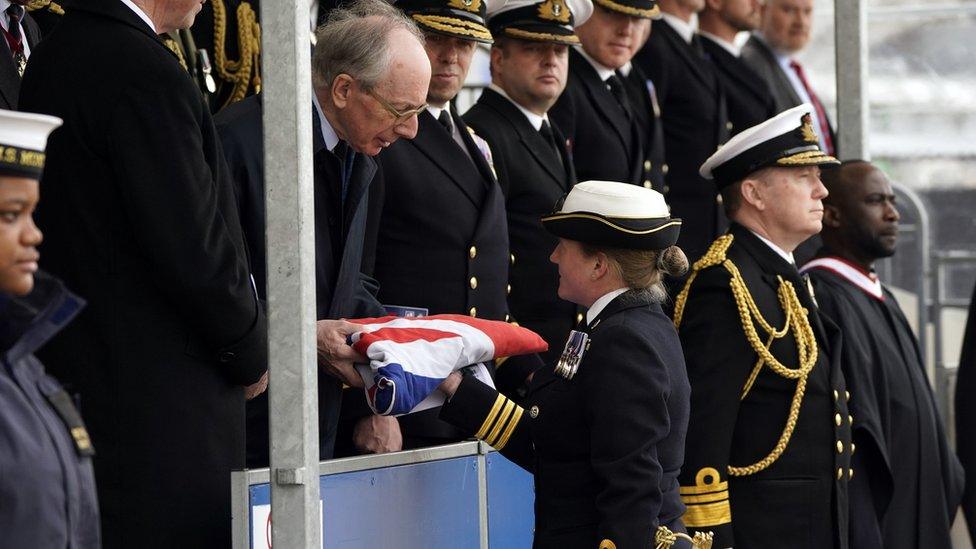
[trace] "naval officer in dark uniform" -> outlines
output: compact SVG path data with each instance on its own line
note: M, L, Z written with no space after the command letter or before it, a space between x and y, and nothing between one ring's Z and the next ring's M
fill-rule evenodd
M34 354L81 310L84 302L70 293L59 280L37 271L38 250L43 236L31 217L37 204L47 135L61 124L60 118L0 110L0 219L4 220L0 234L0 503L0 545L13 548L48 547L95 549L100 547L99 517L92 460L95 450L72 398L45 370Z
M588 0L519 0L506 3L500 11L489 14L488 24L495 41L491 50L492 83L463 118L490 145L496 175L506 200L510 252L519 259L509 268L509 308L520 324L540 334L550 344L546 359L555 358L577 318L577 306L557 297L558 273L547 258L557 243L556 238L543 229L540 220L577 181L564 134L547 114L566 86L569 46L579 43L572 26L586 20L593 8Z
M701 176L715 180L733 225L696 264L676 302L674 316L684 350L692 394L685 460L680 479L682 497L688 508L683 520L690 530L714 530L716 547L821 549L848 547L848 481L853 477L849 399L837 351L839 330L819 315L808 281L801 277L791 257L796 246L821 229L826 190L819 178L819 166L838 162L821 151L811 122L809 106L799 106L734 137L702 165Z
M640 121L634 110L643 107L633 105L618 71L632 59L637 44L644 39L642 20L656 16L659 12L655 0L595 0L592 16L575 29L581 44L570 51L569 76L565 90L549 113L550 117L563 132L568 141L579 180L609 180L642 185L652 168L647 162Z
M396 4L425 31L427 53L433 69L427 96L429 110L419 116L419 130L414 140L396 142L377 156L379 168L374 184L375 196L383 204L376 250L374 277L380 282L379 299L383 304L427 309L428 314L456 313L497 320L510 320L507 302L508 268L519 259L509 253L504 196L493 173L488 145L468 128L451 103L465 80L477 43L490 43L492 38L485 24L486 1L465 4L452 0L405 0ZM436 408L399 417L405 449L461 440L462 432L438 419ZM511 358L500 365L495 373L499 387L516 390L531 372L532 361Z
M535 476L535 549L595 549L670 547L686 533L680 517L685 510L678 492L678 474L682 463L690 391L676 330L659 305L667 295L661 282L664 275L681 275L687 268L687 259L675 244L682 221L671 217L663 196L655 191L619 182L587 181L573 187L559 211L542 218L545 227L560 239L551 257L560 272L559 296L587 308L585 323L570 334L556 367L538 370L521 407L473 377L450 376L441 387L450 397L440 415L496 448ZM702 533L696 541L703 542L709 535Z

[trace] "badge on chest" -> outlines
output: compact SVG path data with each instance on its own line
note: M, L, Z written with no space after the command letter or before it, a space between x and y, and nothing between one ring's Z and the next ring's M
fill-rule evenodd
M568 380L572 379L577 372L580 363L588 347L590 342L588 333L572 330L567 341L563 351L556 365L554 370L556 374Z

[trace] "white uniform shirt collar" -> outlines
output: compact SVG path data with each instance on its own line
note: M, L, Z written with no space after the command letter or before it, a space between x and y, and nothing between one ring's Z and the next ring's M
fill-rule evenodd
M428 112L433 116L435 120L439 120L440 115L443 111L447 109L447 105L442 106L438 107L431 104L429 104L426 110Z
M787 252L775 244L771 241L755 232L750 230L753 234L769 247L781 257L786 261L792 265L796 266L795 260L793 255L791 252Z
M9 32L9 19L6 13L7 8L13 3L9 0L0 0L0 27ZM20 27L20 36L23 37L22 41L25 57L29 59L31 50L26 37L26 30L22 20L19 25ZM26 13L26 7L25 9L25 15Z
M588 326L598 316L607 305L620 295L628 291L630 288L625 287L606 293L595 301L588 310L586 314L586 319Z
M494 83L491 83L488 87L512 103L527 119L530 124L536 131L540 130L544 121L548 121L548 117L547 114L541 116L525 108L510 97L504 90Z
M618 70L623 77L628 77L633 68L633 63L629 60L625 65L621 66Z
M587 60L596 71L601 81L605 81L616 73L613 69L605 66L595 60L585 52L585 51L581 46L577 46L577 50L583 58Z
M122 0L120 1L129 8L142 20L147 24L154 34L159 34L156 29L152 21L146 13L138 6L130 0Z
M697 14L693 14L689 22L687 22L669 13L662 11L662 19L674 29L685 42L689 44L691 43L698 24Z
M741 47L737 45L733 42L729 42L712 33L703 30L699 30L698 33L703 36L713 41L727 51L732 55L737 58L741 57Z
M333 151L338 144L339 138L337 134L325 116L318 99L314 91L312 94L313 103L317 114L319 118L322 136L328 150Z

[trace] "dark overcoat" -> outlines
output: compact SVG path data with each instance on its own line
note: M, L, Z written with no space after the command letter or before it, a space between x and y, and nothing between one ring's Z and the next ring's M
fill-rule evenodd
M0 350L2 357L0 368L0 502L0 528L4 547L16 548L67 547L81 549L96 549L100 547L98 509L91 454L93 450L84 425L70 397L54 379L46 374L42 365L33 353L68 323L81 308L82 302L67 291L59 281L38 272L33 291L26 297L0 296Z
M490 146L496 175L505 199L507 213L510 252L518 258L509 268L510 292L508 302L512 315L521 325L542 335L550 347L548 357L557 357L569 331L576 322L577 306L558 297L558 268L548 259L559 240L542 227L541 217L554 211L555 205L575 184L575 174L562 133L556 125L552 125L555 142L562 147L558 158L552 148L518 108L509 100L491 89L486 89L472 108L464 115L464 119Z
M696 46L690 45L664 20L654 20L648 43L634 56L634 63L643 70L653 84L660 104L668 169L664 179L668 189L667 198L673 216L684 220L678 243L692 261L701 256L710 244L724 229L725 220L718 203L718 192L714 182L703 178L699 173L700 166L728 139L726 102L715 69Z
M632 106L641 139L644 160L642 165L643 175L642 185L646 188L652 188L667 196L671 190L665 185L665 172L669 169L666 162L663 126L660 114L660 109L653 84L641 68L633 64L630 71L622 80Z
M535 476L535 549L654 548L654 535L658 525L682 532L681 516L685 509L678 494L678 474L682 466L690 390L676 331L658 304L641 295L630 291L617 297L583 329L591 341L572 380L560 377L547 368L538 371L521 407L472 378L465 378L451 400L442 408L442 417L484 440Z
M818 355L802 389L802 401L788 442L780 455L761 471L739 476L730 476L729 466L744 467L760 462L776 448L787 422L799 381L781 376L764 364L745 396L747 383L759 357L746 338L741 316L732 292L732 278L728 269L721 264L701 269L692 283L678 328L693 394L681 486L682 494L688 509L684 520L689 529L715 532L715 547L823 549L847 547L847 483L851 475L851 421L844 378L837 353L830 354L831 345L840 345L840 333L832 323L822 323L805 281L791 265L744 227L733 224L730 230L733 240L724 256L734 264L763 318L778 331L787 323L777 293L781 279L791 283L814 332ZM792 331L773 342L769 352L788 369L798 369L798 344ZM766 332L754 323L761 344L768 344Z
M569 49L569 74L565 90L548 114L550 118L568 140L578 181L605 180L636 184L643 184L643 154L637 122L626 115L612 93L589 62L576 49Z
M17 110L21 78L19 74L8 44L5 39L0 39L0 109ZM21 25L24 31L24 37L33 55L33 50L41 38L41 31L31 15L26 12Z
M98 453L96 468L105 547L194 545L213 547L229 545L230 538L230 471L244 464L244 386L257 382L267 368L266 319L254 289L233 190L207 105L188 74L147 25L123 3L111 0L72 1L61 23L34 51L23 82L21 109L62 117L65 124L50 136L36 219L45 234L40 263L88 301L88 308L43 351L50 371L77 392Z
M778 113L772 94L766 81L759 75L741 58L733 55L721 45L707 36L699 35L703 49L715 68L726 99L731 136L767 120Z
M955 423L959 458L965 470L966 476L972 479L976 478L976 400L971 395L976 394L976 288L974 288L970 303L962 348L960 356L955 398ZM976 481L966 482L962 503L971 539L976 541Z
M322 133L319 115L313 106L312 121L315 226L316 319L358 318L382 316L384 311L375 297L377 283L361 273L367 216L368 189L376 170L374 159L362 154L354 154L345 204L340 198L341 166L339 156L327 149ZM267 266L266 262L264 160L261 96L251 96L222 110L214 119L235 186L241 218L258 292L262 299L266 298ZM333 453L342 389L341 382L320 369L318 377L320 459L330 459ZM247 403L247 463L249 467L266 467L269 459L268 396L264 394ZM341 142L337 149L346 147Z
M509 252L505 199L483 150L478 145L464 122L452 108L451 117L465 145L464 151L441 124L428 111L420 115L418 135L413 139L398 141L378 155L378 170L375 184L382 194L382 214L373 274L380 284L379 299L383 304L426 308L430 314L455 313L496 320L510 320L507 299L510 265L520 260ZM463 435L456 428L436 418L437 409L401 416L400 423L406 439L459 440ZM509 359L497 369L496 380L500 387L513 388L520 386L528 374L521 360Z

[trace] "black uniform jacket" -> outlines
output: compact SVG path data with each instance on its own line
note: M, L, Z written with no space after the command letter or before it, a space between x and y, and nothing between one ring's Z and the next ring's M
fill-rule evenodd
M787 319L778 299L779 277L792 284L813 328L818 359L807 377L795 427L784 451L770 466L752 475L730 476L728 466L743 467L759 462L772 452L782 435L799 382L783 377L764 364L745 398L741 396L759 357L744 335L743 323L731 289L731 274L722 264L702 269L692 283L679 328L692 390L691 411L684 464L681 477L681 494L689 509L684 518L689 529L715 532L715 547L820 549L847 546L847 482L850 478L851 420L847 407L846 388L837 353L828 354L829 344L839 345L840 334L832 323L822 323L804 280L792 266L748 230L733 223L729 233L735 238L724 256L736 266L761 315L776 330L782 329ZM799 367L797 341L792 331L773 342L769 352L788 369ZM765 330L753 322L762 345L770 339Z
M915 549L925 547L952 547L950 531L962 494L964 481L962 468L947 440L935 399L925 373L923 360L912 331L893 294L882 286L882 300L874 297L828 269L812 269L810 274L822 312L830 317L843 331L842 363L849 389L854 396L849 404L854 417L854 437L858 452L853 455L854 468L860 472L850 484L852 543L859 549Z
M339 158L326 148L319 117L313 106L312 120L315 226L316 319L358 318L380 316L385 313L374 295L378 284L361 273L367 215L368 189L376 170L375 161L366 155L355 154L345 204L340 203L341 167ZM261 96L252 96L226 108L216 116L216 124L235 185L241 217L259 295L265 300L266 292L265 195ZM341 397L341 382L320 370L318 378L320 459L332 458ZM247 460L249 468L268 466L268 401L265 393L247 403Z
M575 184L575 171L570 161L565 139L557 126L552 125L555 142L562 146L560 157L512 102L491 89L485 89L477 103L465 114L464 119L490 146L496 175L505 198L507 212L510 251L517 259L509 268L510 292L508 301L512 316L523 326L539 333L549 344L548 358L557 358L569 331L576 322L577 306L558 297L558 268L548 259L559 240L541 226L541 217L553 211L556 204Z
M265 315L254 291L233 189L207 105L174 55L125 4L112 0L73 1L58 27L34 51L22 84L21 109L59 116L66 122L48 139L46 167L40 186L43 197L35 218L45 234L41 264L89 302L76 321L46 347L42 357L52 373L78 392L98 455L96 467L105 546L162 545L227 546L230 541L230 524L213 518L230 516L230 470L244 464L244 386L256 382L267 368Z
M466 378L442 411L441 416L487 442L535 476L535 548L592 549L607 539L620 548L654 548L654 534L659 524L683 532L680 517L685 509L678 494L677 478L683 459L683 448L689 408L689 388L681 349L673 326L659 305L632 291L617 297L584 329L590 342L574 377L568 381L547 368L537 372L522 407L472 378Z
M0 296L0 347L2 354L0 369L0 502L0 528L4 547L17 548L66 547L84 549L100 548L98 512L90 443L80 417L69 396L54 379L44 373L44 369L33 353L66 324L81 308L82 302L67 292L58 280L37 273L33 292L25 297Z
M955 420L958 454L967 476L971 479L976 479L976 400L972 397L976 392L976 289L975 287L970 303L960 358L955 397ZM962 505L971 539L976 541L976 481L966 482Z
M374 275L380 284L379 298L383 304L427 308L430 314L465 314L495 320L509 320L507 293L509 266L520 259L509 252L505 199L488 162L465 124L452 108L452 119L467 147L464 152L440 123L428 112L419 116L419 134L412 140L400 140L377 156L379 168L374 188L378 188L383 204L376 255ZM405 437L420 437L453 440L462 438L458 430L436 418L437 410L431 410L400 417L400 423ZM518 387L530 373L519 366L525 362L511 358L499 367L496 381L503 387Z
M739 57L733 55L721 45L708 36L699 35L704 51L717 70L717 74L725 95L730 125L730 134L734 135L746 129L763 122L778 113L769 86L764 79Z
M666 163L663 125L653 83L637 65L632 65L629 74L621 76L637 122L643 148L643 178L642 185L667 195L670 190L665 184L665 172L669 169Z
M678 243L692 261L702 255L712 241L724 228L725 220L717 201L717 190L713 182L699 176L699 168L728 138L727 119L725 99L715 69L696 47L690 45L664 20L652 21L652 31L647 43L635 56L634 61L652 81L660 104L665 144L665 153L669 169L665 177L668 192L666 196L672 215L684 219Z
M637 123L624 112L612 93L589 62L576 49L570 49L568 78L566 88L548 114L554 125L559 127L568 141L578 181L605 180L637 184L643 183L643 153Z
M17 71L17 67L6 39L0 39L0 109L17 110L21 78ZM21 24L27 44L31 50L31 55L41 36L41 32L37 24L29 13L25 13ZM4 13L0 17L7 17Z

